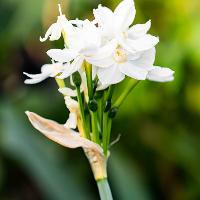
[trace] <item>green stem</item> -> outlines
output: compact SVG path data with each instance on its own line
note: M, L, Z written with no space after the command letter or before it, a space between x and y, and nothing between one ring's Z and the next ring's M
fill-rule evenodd
M107 151L109 146L111 133L112 123L112 119L110 118L108 118L107 132L107 136L106 141Z
M102 179L98 181L97 182L97 183L100 195L101 200L113 200L112 194L110 188L109 183L108 185L108 180L106 179Z
M63 79L61 79L55 78L57 84L59 88L65 88L65 83Z
M107 155L108 146L107 145L107 132L108 118L108 113L107 112L103 112L103 128L102 132L103 142L103 146L104 154Z
M128 78L127 79L126 84L126 88L124 88L123 92L122 92L115 102L113 103L112 107L114 107L119 108L121 104L122 104L125 99L129 94L137 85L140 81L134 79Z
M84 137L89 139L90 137L89 130L87 130L86 122L84 112L84 110L82 98L80 90L80 87L76 87L77 93L77 97L79 105L81 118L83 128L84 132Z
M105 111L103 107L104 112L103 113L103 129L102 133L103 139L103 146L104 154L107 155L110 138L110 134L111 130L112 121L108 116L108 110ZM108 101L111 101L114 89L114 85L111 85L108 90L104 95L104 101L105 105Z
M100 144L99 139L98 123L98 117L97 112L92 112L91 110L90 114L91 112L91 116L92 128L92 140L96 143Z
M98 106L98 117L99 123L100 131L102 131L102 125L103 111L103 100L104 99L100 98L97 100Z

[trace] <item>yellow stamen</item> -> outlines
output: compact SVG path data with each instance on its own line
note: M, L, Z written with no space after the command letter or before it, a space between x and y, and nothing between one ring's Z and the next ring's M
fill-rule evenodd
M120 47L116 49L114 55L114 60L118 63L122 63L126 61L127 59L127 55L125 51L121 48Z

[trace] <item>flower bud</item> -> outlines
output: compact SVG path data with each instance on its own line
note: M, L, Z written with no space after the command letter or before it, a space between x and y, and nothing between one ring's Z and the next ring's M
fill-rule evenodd
M110 110L111 106L111 100L107 100L109 101L106 101L106 103L105 107L104 112L108 112Z
M98 105L96 100L94 99L92 100L90 100L88 104L90 110L94 112L96 112L98 108Z
M114 118L116 115L118 111L118 108L115 107L111 109L110 110L108 114L109 119L110 118Z
M73 74L72 77L73 82L76 87L80 87L80 86L82 82L81 76L80 76L79 72L77 72Z

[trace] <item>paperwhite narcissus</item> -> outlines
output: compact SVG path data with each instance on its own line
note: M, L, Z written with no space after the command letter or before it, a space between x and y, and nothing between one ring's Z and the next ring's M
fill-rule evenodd
M94 65L98 67L97 72L98 77L100 81L103 85L110 84L115 84L120 82L124 79L126 75L132 78L139 80L145 80L147 76L149 70L153 69L153 65L155 60L155 48L145 51L133 53L129 52L121 47L122 46L119 46L115 40L114 40L109 43L109 44L102 48L97 53L94 57L89 59L90 62Z
M149 21L145 24L140 24L130 27L134 20L136 12L133 0L123 0L117 7L113 13L109 8L100 6L96 9L94 11L95 21L98 25L103 37L105 41L110 41L108 40L116 39L119 45L123 47L125 49L132 52L143 51L148 50L154 47L159 41L158 37L155 37L147 33L149 30L151 26L151 22Z
M134 2L133 0L123 0L117 7L113 13L109 8L101 6L94 10L94 14L95 20L91 22L88 20L74 20L68 21L62 13L60 5L59 6L60 15L56 23L53 24L48 30L45 36L41 41L45 41L48 37L52 40L57 40L63 35L65 43L65 49L50 49L47 53L54 62L58 62L63 66L58 67L57 63L52 64L52 66L49 65L42 67L41 74L32 75L25 73L30 79L26 80L25 83L30 84L37 83L49 77L55 77L62 79L68 78L74 73L82 70L82 67L84 60L93 66L93 74L97 75L99 82L98 89L103 89L112 84L116 84L123 80L127 76L139 80L149 79L148 80L164 82L173 80L173 71L167 68L161 69L154 67L155 55L156 53L155 46L159 41L159 39L147 33L152 25L150 21L144 24L139 24L131 26L134 20L136 12ZM171 73L168 77L169 71Z
M101 38L97 27L92 23L88 20L85 20L82 26L83 27L76 27L74 32L75 33L70 36L67 41L68 45L69 46L62 50L58 49L52 49L48 51L47 52L50 58L54 60L55 61L65 63L73 61L68 69L67 68L59 78L63 79L68 77L75 72L79 70L82 66L84 60L87 60L86 61L97 51L101 44Z
M43 42L47 40L49 38L50 41L59 40L63 33L64 38L65 37L70 33L73 31L73 27L72 25L62 13L60 4L57 6L59 6L59 10L60 16L58 16L57 22L51 25L47 31L44 37L45 38L40 37L40 41Z
M49 77L55 77L57 83L59 87L59 92L63 94L66 106L69 111L69 116L64 126L54 121L46 119L32 112L26 112L31 124L48 138L66 147L73 148L82 147L89 161L96 181L97 181L100 193L101 199L113 199L107 180L107 161L111 144L111 134L112 120L116 115L120 106L128 95L138 83L138 80L150 80L160 82L165 82L172 81L174 73L171 69L154 66L156 51L155 47L159 41L158 37L147 34L151 26L151 20L143 24L132 25L136 14L135 6L133 0L122 0L113 13L109 8L100 6L94 10L94 15L95 19L93 21L85 20L74 20L68 21L62 13L60 5L59 6L60 17L58 16L57 22L51 25L47 31L44 38L40 38L41 42L45 41L49 38L52 41L57 40L63 35L64 43L62 49L50 49L47 53L54 63L45 65L41 69L41 74L34 74L23 73L30 78L24 81L27 84L34 84L42 81ZM125 87L118 96L114 94L117 87L110 86L122 81L127 76L137 80L128 80ZM64 79L70 77L71 88L66 87L66 83ZM79 133L73 130L78 129ZM99 90L104 90L101 92L96 92Z
M39 74L29 74L25 72L23 73L31 79L25 79L25 84L35 84L40 82L50 77L56 77L56 76L64 71L64 69L69 67L69 62L68 64L56 63L52 63L54 64L49 64L43 65L41 69L41 73Z

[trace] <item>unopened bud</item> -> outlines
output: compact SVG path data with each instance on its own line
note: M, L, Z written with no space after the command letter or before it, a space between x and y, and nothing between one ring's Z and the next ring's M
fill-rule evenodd
M81 77L79 73L80 72L77 72L73 74L72 77L73 82L77 88L78 87L81 85L82 81Z
M108 112L110 110L111 106L111 101L109 99L107 102L106 100L106 104L105 107L104 112Z
M93 99L94 100L90 100L88 105L90 110L94 112L96 112L98 108L98 106L97 101Z
M110 118L114 118L116 115L118 111L118 108L115 107L111 109L110 110L108 114L109 119Z

